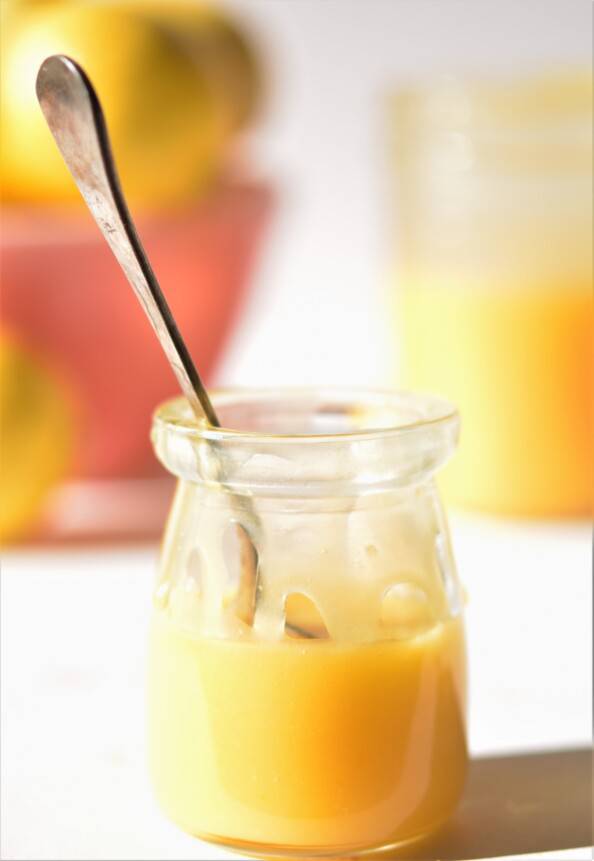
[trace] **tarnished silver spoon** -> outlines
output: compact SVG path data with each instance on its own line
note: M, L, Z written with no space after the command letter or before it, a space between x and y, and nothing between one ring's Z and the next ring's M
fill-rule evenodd
M62 55L47 57L40 67L36 83L37 96L49 127L66 164L93 217L119 263L149 319L172 367L184 394L198 418L207 420L210 425L219 427L219 421L142 246L123 195L114 162L102 108L92 85L83 69L71 59Z
M111 149L104 114L95 90L83 69L74 60L62 55L47 57L40 67L36 83L37 96L46 120L64 160L95 221L118 261L151 323L177 378L181 388L196 416L215 427L221 426L218 418L181 335L136 231L121 188ZM249 498L245 498L236 504L242 515L242 523L236 524L240 548L240 585L236 603L236 613L248 624L252 625L260 586L256 534L261 526ZM288 624L290 628L301 636L310 637L316 635Z
M197 418L217 427L220 423L137 234L119 182L102 107L91 83L83 69L74 60L62 55L47 57L40 67L36 83L37 96L46 120L64 160L95 221L123 270L150 322L177 378L182 390ZM258 570L257 555L250 533L257 530L258 521L249 501L241 500L242 522L250 521L251 530L241 523L236 525L241 551L241 571L237 610L248 624L252 622L256 603Z

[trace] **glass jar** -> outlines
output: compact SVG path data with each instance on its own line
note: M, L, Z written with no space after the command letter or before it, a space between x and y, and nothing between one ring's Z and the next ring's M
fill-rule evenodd
M461 793L467 761L465 722L465 660L461 596L445 518L433 477L455 446L458 429L457 411L438 398L380 391L297 390L217 393L212 402L225 430L197 425L183 399L167 403L155 414L153 441L158 458L179 480L165 536L160 574L155 593L150 652L149 727L151 769L158 799L166 813L188 833L252 853L279 856L341 856L401 844L430 832L451 814Z
M393 307L402 338L401 379L407 387L438 392L458 404L463 424L459 457L443 472L443 488L448 500L492 512L525 515L586 515L592 508L594 489L594 312L592 286L592 81L590 73L565 73L536 79L486 83L449 81L399 92L393 103L394 138L393 153L398 182L397 200L398 272Z

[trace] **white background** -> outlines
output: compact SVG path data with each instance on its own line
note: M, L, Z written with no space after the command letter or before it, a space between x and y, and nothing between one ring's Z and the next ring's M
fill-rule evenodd
M396 84L437 73L490 73L591 62L591 4L585 0L228 0L227 5L240 11L268 49L275 81L265 122L249 144L259 171L279 184L278 214L260 265L248 311L220 373L220 381L243 383L337 382L374 384L389 381L389 363L394 344L383 322L383 298L393 251L390 233L385 95ZM145 770L143 680L145 631L156 550L17 551L5 554L2 576L2 859L179 859L228 857L178 832L155 810ZM461 574L470 595L468 614L471 680L471 747L477 753L587 744L591 737L591 575L587 526L526 524L453 517L453 536ZM570 857L591 858L584 850Z

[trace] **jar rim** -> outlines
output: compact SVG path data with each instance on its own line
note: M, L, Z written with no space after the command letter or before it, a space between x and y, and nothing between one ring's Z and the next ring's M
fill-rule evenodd
M466 127L480 121L481 125L506 122L523 126L534 123L567 121L570 117L583 116L587 128L591 111L593 87L591 73L587 66L577 65L560 71L550 70L515 75L505 74L486 76L443 75L438 78L413 80L395 87L389 95L389 102L398 115L427 124L445 127L451 124Z
M239 494L300 498L321 496L332 497L358 495L413 483L428 477L449 457L457 442L459 423L457 411L449 402L436 396L382 389L327 387L221 389L212 393L212 401L223 427L213 427L193 416L188 402L182 397L163 404L155 413L151 437L156 455L169 472L193 483L213 484ZM233 423L242 430L228 428L226 423Z
M440 426L459 423L459 414L455 406L447 399L429 393L376 387L330 386L236 387L217 388L209 392L215 410L224 414L225 408L269 403L309 401L353 408L351 416L355 418L357 408L383 407L383 415L409 410L410 418L390 423L330 432L283 433L260 430L241 430L225 426L215 427L199 420L194 416L186 399L182 397L170 399L161 404L153 414L153 424L181 436L212 442L251 442L255 443L302 445L370 441L396 437Z

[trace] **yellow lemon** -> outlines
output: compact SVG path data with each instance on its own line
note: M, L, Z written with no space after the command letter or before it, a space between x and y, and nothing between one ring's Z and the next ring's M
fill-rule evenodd
M43 365L10 335L3 332L0 336L0 542L4 544L22 536L33 526L48 493L65 474L69 465L73 442L73 416L71 406L62 386Z
M201 74L208 76L229 131L233 132L245 126L254 116L261 100L263 85L263 76L257 53L242 29L219 7L197 0L126 0L129 8L142 9L143 13L152 17L162 25L172 28L196 64Z
M7 199L64 201L78 200L78 194L42 116L35 94L35 79L40 63L50 54L61 53L70 56L85 68L96 88L104 108L124 190L135 205L151 207L184 202L212 177L227 132L220 107L207 75L201 75L193 59L172 30L141 10L115 3L60 3L23 7L18 15L13 15L4 28L1 79L2 120L0 138L4 192Z

